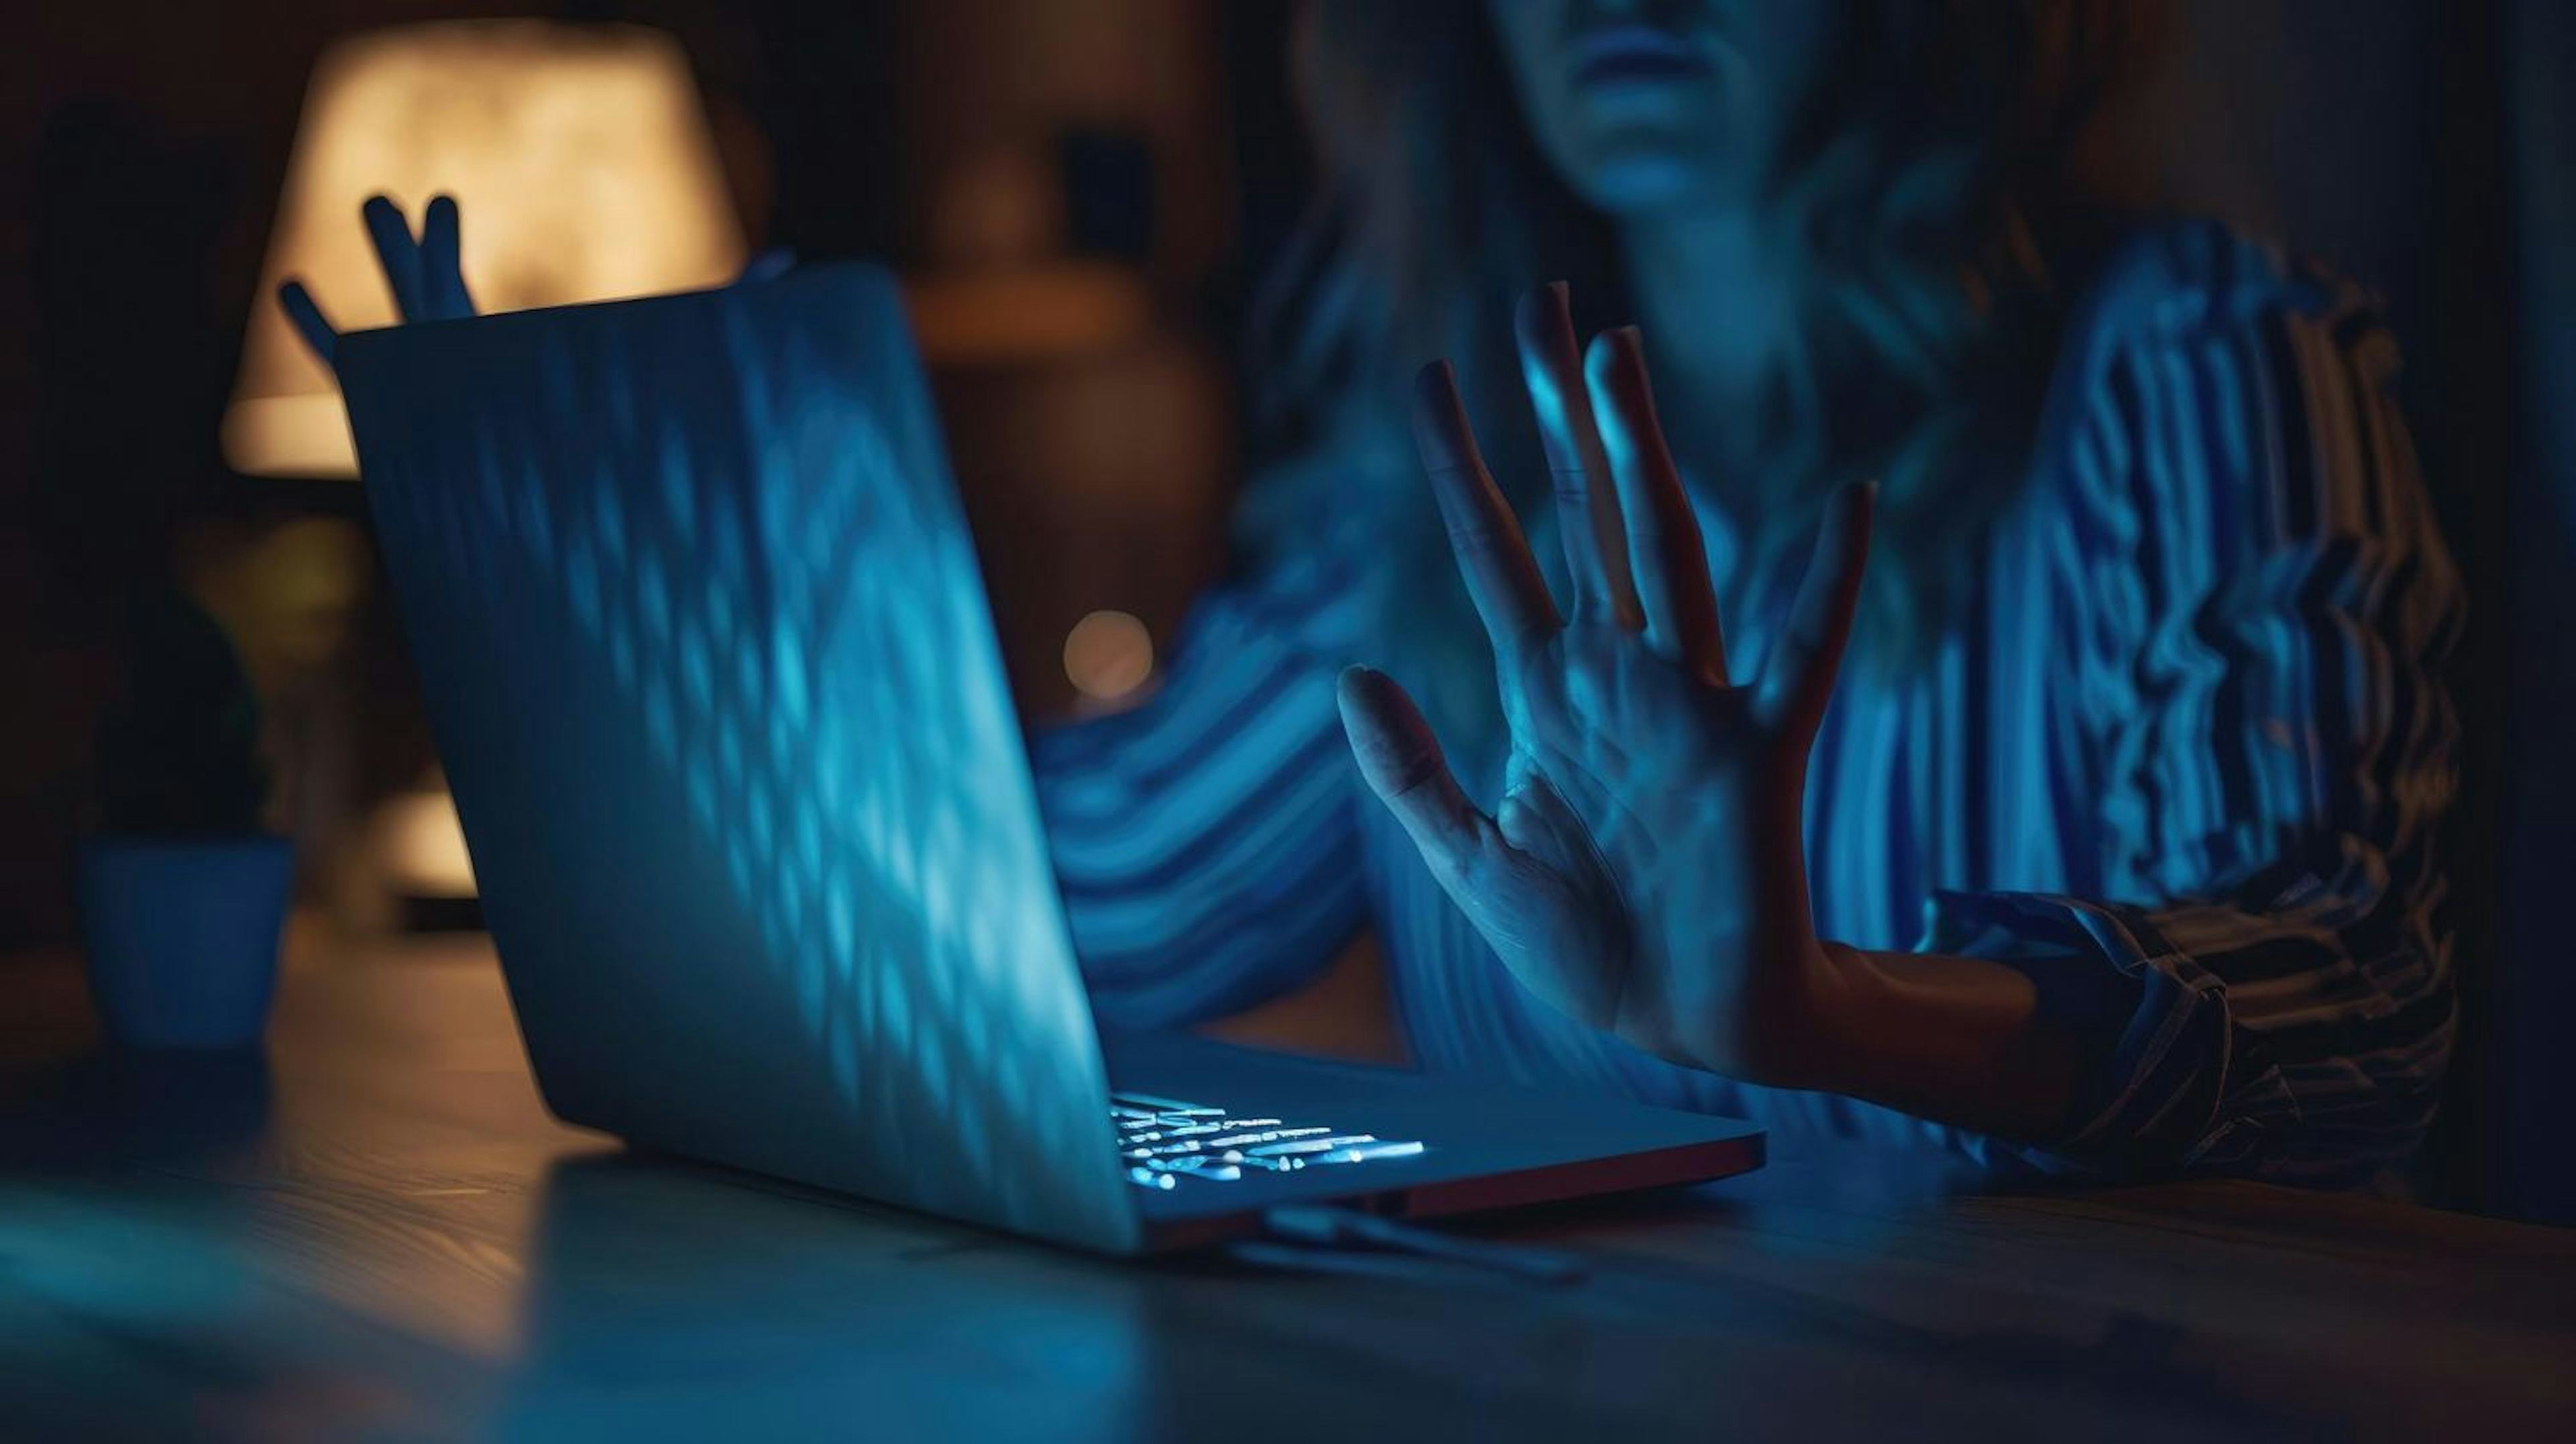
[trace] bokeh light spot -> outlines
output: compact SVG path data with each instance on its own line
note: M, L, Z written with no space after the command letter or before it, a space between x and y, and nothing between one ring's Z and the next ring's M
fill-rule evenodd
M1153 675L1154 649L1150 632L1137 617L1121 611L1101 610L1088 613L1070 630L1063 649L1066 676L1077 690L1094 699L1113 700L1132 694Z

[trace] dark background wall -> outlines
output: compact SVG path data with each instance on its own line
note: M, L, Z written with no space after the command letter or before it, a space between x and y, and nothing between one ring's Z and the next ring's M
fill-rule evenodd
M2576 8L2553 0L2511 0L2502 19L2503 86L2509 104L2503 184L2511 226L2500 236L2506 263L2485 284L2513 298L2495 340L2513 364L2506 495L2494 521L2507 541L2482 555L2501 575L2490 654L2502 653L2506 677L2478 701L2508 714L2500 765L2492 770L2502 907L2488 1027L2494 1067L2483 1094L2491 1148L2481 1158L2479 1196L2503 1209L2562 1222L2576 1221L2576 1154L2566 1146L2576 1094L2576 1053L2564 1036L2576 1014L2576 972L2565 901L2576 864L2576 762L2568 751L2576 725L2576 441Z

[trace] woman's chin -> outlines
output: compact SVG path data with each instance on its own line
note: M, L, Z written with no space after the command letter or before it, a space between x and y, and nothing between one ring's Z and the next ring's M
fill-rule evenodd
M1707 154L1676 143L1605 146L1596 162L1586 167L1577 187L1596 208L1616 216L1643 216L1704 204L1726 190L1721 177L1714 175Z

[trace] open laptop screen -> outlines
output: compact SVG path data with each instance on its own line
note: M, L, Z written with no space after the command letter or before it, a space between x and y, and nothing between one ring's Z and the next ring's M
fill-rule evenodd
M1132 1248L1137 1226L1107 1133L1099 1047L1061 913L981 581L892 282L872 269L843 265L722 291L411 326L345 337L339 361L366 483L532 1063L559 1115L663 1147L1097 1249Z

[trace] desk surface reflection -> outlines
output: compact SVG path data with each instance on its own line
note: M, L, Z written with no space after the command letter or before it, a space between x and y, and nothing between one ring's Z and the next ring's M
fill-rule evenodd
M1118 1265L623 1149L548 1120L533 1090L487 950L459 940L301 958L285 980L266 1058L141 1065L91 1053L76 967L62 955L0 959L5 995L31 1005L0 1039L0 1433L249 1437L1211 1437L1819 1437L2071 1429L2087 1438L2576 1433L2576 1236L2358 1199L2218 1182L2020 1198L1960 1195L1951 1179L1797 1158L1701 1191L1488 1219L1475 1232L1583 1251L1597 1266L1577 1287L1268 1274L1210 1260Z

